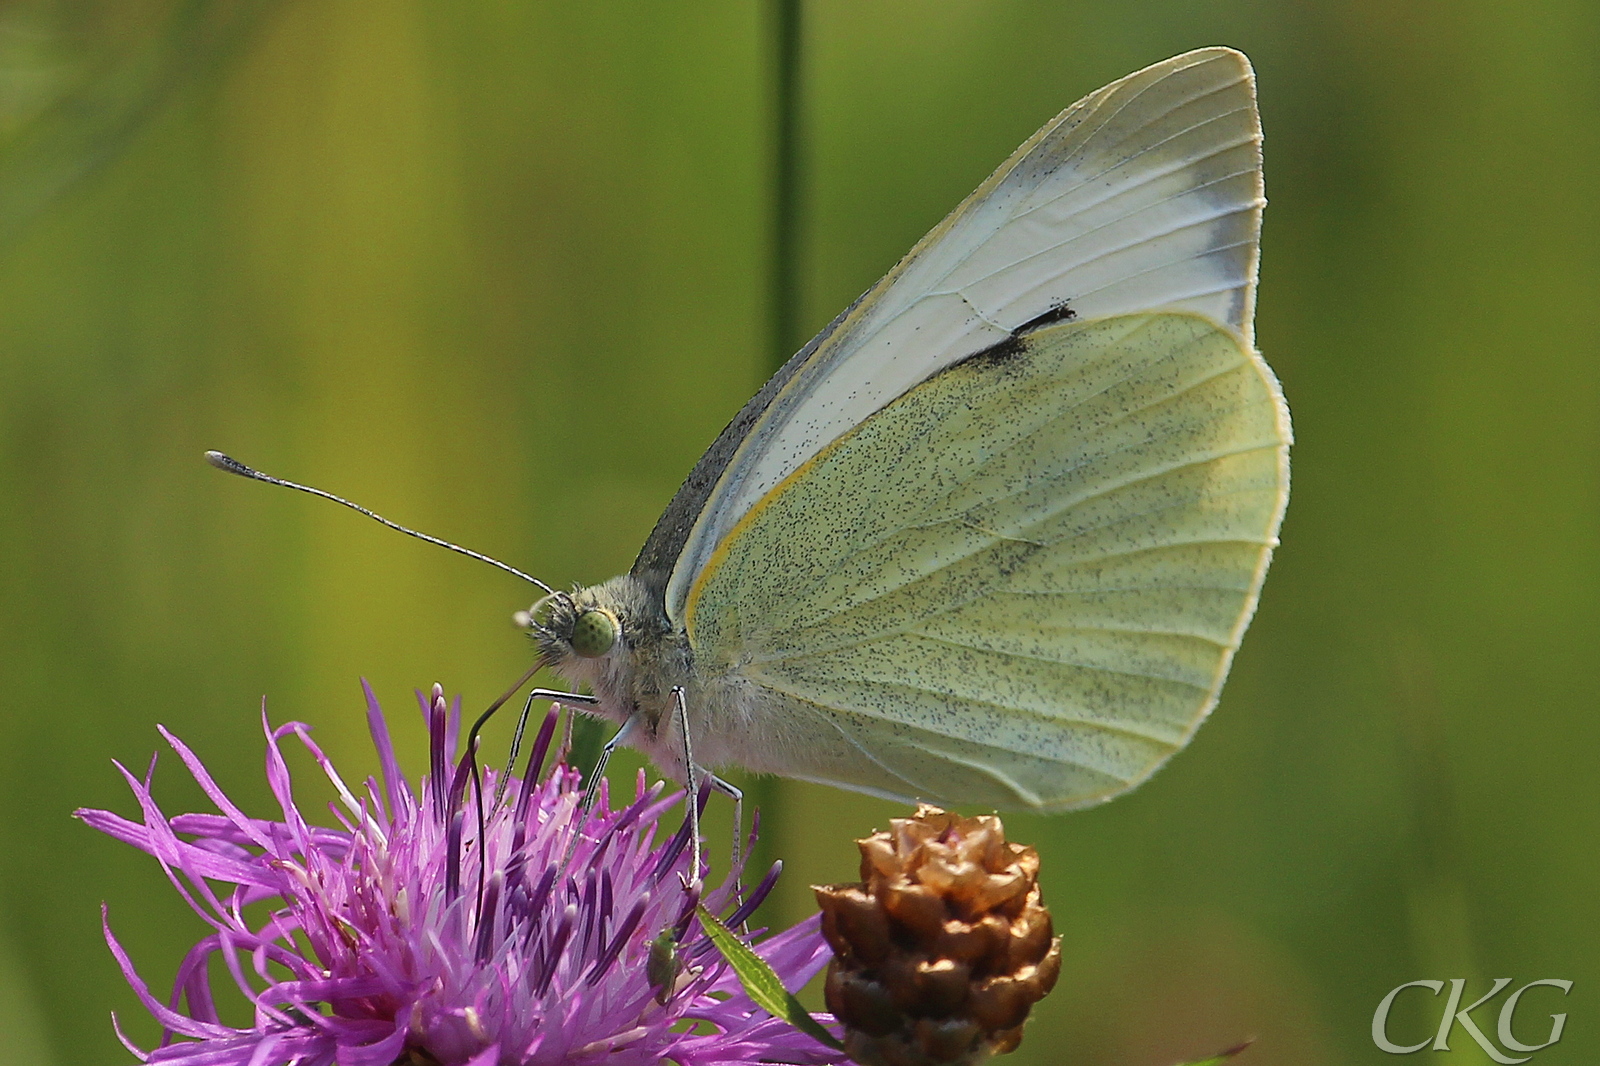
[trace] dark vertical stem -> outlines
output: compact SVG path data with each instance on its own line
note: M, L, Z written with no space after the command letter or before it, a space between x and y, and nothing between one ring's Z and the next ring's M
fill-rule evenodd
M802 33L802 0L771 0L769 7L770 57L772 73L772 151L769 286L769 367L775 371L800 345L799 225L800 221L800 128ZM751 807L761 809L762 834L747 869L761 870L769 867L782 850L783 836L789 820L783 815L783 782L766 776L751 782L748 792Z
M802 0L772 0L773 122L773 149L770 286L771 340L771 366L775 371L801 344L798 336L800 299L799 268L800 135Z

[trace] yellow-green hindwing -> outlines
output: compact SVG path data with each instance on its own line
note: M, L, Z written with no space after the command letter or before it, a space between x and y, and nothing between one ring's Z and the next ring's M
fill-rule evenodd
M700 674L737 685L778 722L783 773L889 796L1055 810L1106 798L1140 781L1183 745L1212 706L1258 593L1287 495L1288 420L1271 373L1235 332L1197 314L1159 312L1057 324L937 374L859 424L770 491L723 541L690 590L685 618Z

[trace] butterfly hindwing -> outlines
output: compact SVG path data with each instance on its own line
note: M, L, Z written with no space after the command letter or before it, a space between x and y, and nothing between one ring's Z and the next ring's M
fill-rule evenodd
M1286 496L1288 425L1271 373L1235 332L1199 315L1167 312L1056 324L1026 335L1021 342L962 362L916 387L819 453L761 500L727 536L691 591L686 619L701 673L731 678L754 693L752 711L770 719L783 773L890 796L1056 810L1101 799L1137 783L1183 744L1212 706L1261 584Z

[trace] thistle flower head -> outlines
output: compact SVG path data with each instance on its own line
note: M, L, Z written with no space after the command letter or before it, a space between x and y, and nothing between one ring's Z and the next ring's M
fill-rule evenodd
M489 770L479 782L465 758L452 769L461 718L437 686L423 704L430 735L431 770L415 790L399 771L382 711L368 689L369 723L382 775L352 790L299 723L267 726L267 779L281 811L276 819L251 818L229 800L190 749L163 729L163 734L220 813L163 814L153 798L151 777L124 772L141 810L139 821L96 809L77 812L86 823L153 855L210 930L183 959L169 1000L153 996L107 925L107 941L131 986L165 1030L160 1046L147 1052L125 1042L141 1062L212 1066L489 1066L583 1063L719 1066L750 1062L835 1063L843 1058L754 1006L693 919L697 902L739 925L771 888L777 868L741 903L735 889L738 870L702 899L689 872L688 826L668 835L658 823L683 798L639 777L634 800L613 808L604 786L587 817L577 773L560 763L541 780L537 774L555 735L557 708L545 719L523 778L501 781ZM814 919L753 945L792 989L825 964L828 952ZM303 744L335 788L337 826L314 826L296 805L282 747L290 737ZM223 1024L212 998L211 976L219 961L255 1010L248 1029Z

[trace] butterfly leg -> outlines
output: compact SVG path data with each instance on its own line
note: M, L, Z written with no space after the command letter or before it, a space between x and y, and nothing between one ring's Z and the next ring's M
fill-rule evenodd
M536 688L530 692L515 731L506 773L502 775L494 797L495 806L499 803L513 768L533 702L538 699L580 704L593 705L599 702L595 696ZM473 772L476 779L476 753L479 734L485 723L542 667L537 663L477 718L470 730L467 746L473 758Z
M508 776L516 761L530 715L532 703L539 700L568 704L595 705L600 701L595 697L582 694L562 692L544 689L534 689L529 694L514 731L508 762ZM536 772L538 768L530 768L530 772ZM496 803L500 797L497 792Z
M562 864L563 868L569 863L576 846L579 833L588 820L591 811L598 796L599 783L603 780L605 768L614 750L624 742L634 727L636 719L630 718L603 746L594 768L585 784L583 805L580 818L566 849Z
M744 794L738 787L709 771L705 771L708 775L712 788L724 794L732 800L734 808L734 819L730 860L730 868L735 874L734 890L736 904L743 903L742 866L744 853L742 843L742 814Z
M531 708L537 697L537 690L529 693L515 727L505 770L498 778L491 808L497 809L502 799L514 771L528 720L531 714ZM528 774L534 774L538 772L538 767L529 767Z
M702 858L699 819L699 796L696 765L693 756L685 692L683 686L673 686L672 696L676 703L683 738L685 761L687 816L689 820L692 854L690 886L699 884Z
M542 700L570 704L574 703L589 706L598 705L600 701L598 697L592 695L545 689L535 689L530 692L530 697L535 700Z

